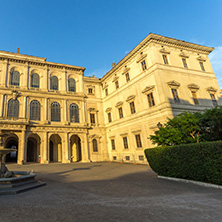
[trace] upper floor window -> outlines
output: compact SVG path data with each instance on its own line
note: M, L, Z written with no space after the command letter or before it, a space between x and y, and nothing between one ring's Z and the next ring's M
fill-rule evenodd
M58 90L58 78L56 76L52 76L50 79L50 89L53 90Z
M94 113L90 113L90 120L91 124L95 124L95 114Z
M188 68L187 62L185 58L182 58L182 60L184 68Z
M108 122L112 122L112 118L111 113L110 111L107 115L108 115Z
M31 76L31 87L35 88L39 88L39 75L37 73L33 73Z
M200 66L202 71L206 71L205 70L203 62L199 62Z
M118 81L119 80L115 81L115 86L117 90L119 87L119 82Z
M19 86L20 78L20 73L17 71L12 71L10 77L10 85L17 86Z
M129 83L130 79L129 73L127 73L125 74L126 80L127 83L128 81Z
M32 102L31 100L30 107L30 120L40 120L40 108L41 106L39 101L35 100L33 100Z
M142 146L142 144L140 134L139 134L135 135L135 136L137 147L137 148L141 148Z
M93 89L92 88L88 88L88 94L93 94Z
M149 105L149 107L155 106L155 103L152 91L151 93L147 94L148 101Z
M93 152L98 152L98 144L96 139L94 139L92 140L93 148Z
M108 88L106 88L105 91L105 95L108 96Z
M10 99L8 102L8 106L7 117L19 117L19 101L17 99L13 100L15 99Z
M141 63L142 69L143 71L147 69L146 62L144 59Z
M123 141L124 149L128 149L128 144L127 137L123 137Z
M119 107L118 109L119 113L119 117L120 119L123 118L123 111L122 107Z
M180 103L180 101L177 91L177 89L172 89L174 88L171 89L173 96L175 104L176 103Z
M113 139L111 139L111 144L112 150L113 150L117 149L115 147L115 140Z
M217 101L214 94L210 94L211 99L214 106L215 106L219 105L217 103Z
M163 58L164 64L170 64L168 62L167 55L163 54L162 56Z
M70 105L70 122L80 123L79 122L79 108L77 104L73 103Z
M136 112L135 107L134 101L133 101L129 103L130 105L131 114L134 114Z
M71 92L76 92L76 83L74 79L73 78L69 78L68 81L68 90Z
M51 105L51 121L59 122L61 121L60 108L60 104L57 102L53 102Z
M199 103L197 96L197 93L195 92L191 92L192 94L193 100L195 105L198 105Z

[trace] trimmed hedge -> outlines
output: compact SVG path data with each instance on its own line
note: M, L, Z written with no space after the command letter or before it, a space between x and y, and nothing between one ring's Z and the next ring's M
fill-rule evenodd
M160 147L148 149L145 150L145 154L150 166L158 175L187 179L205 182L222 185L222 141L218 141L212 142L189 144L186 144L174 146L166 147Z

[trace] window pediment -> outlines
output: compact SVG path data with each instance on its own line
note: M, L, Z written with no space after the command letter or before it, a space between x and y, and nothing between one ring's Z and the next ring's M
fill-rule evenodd
M167 83L171 88L178 88L180 85L181 84L175 81L171 81Z
M123 101L119 102L116 104L116 107L119 107L123 105Z
M126 102L130 102L134 100L135 100L135 95L133 95L129 96L126 100Z
M122 73L122 75L123 75L129 72L130 68L129 67L125 67Z
M119 77L115 75L115 76L112 81L113 82L117 81L119 78Z
M158 51L161 53L166 54L170 54L170 51L163 47Z
M179 55L180 57L185 58L189 58L189 55L187 53L183 52L182 51Z
M188 87L191 91L195 92L199 90L200 87L198 85L194 84L189 84Z
M112 108L113 107L109 107L104 111L108 113L109 112L111 112Z
M142 93L147 94L149 92L154 90L155 86L153 85L149 86L148 86L143 89Z
M199 61L205 62L206 60L206 58L202 56L200 56L196 59Z
M208 86L207 91L211 93L216 93L217 91L218 90L213 87L209 87Z
M140 54L139 58L137 59L137 63L141 62L143 60L147 57L147 54L142 54L144 53Z

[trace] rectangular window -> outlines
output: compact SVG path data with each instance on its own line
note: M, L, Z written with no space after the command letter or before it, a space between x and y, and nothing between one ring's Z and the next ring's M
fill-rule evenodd
M90 113L90 120L91 124L95 124L95 114L94 113Z
M127 83L128 81L129 83L130 79L129 73L127 73L125 74L126 80Z
M140 161L144 161L144 156L140 155L139 158Z
M108 96L108 88L106 88L105 91L105 95Z
M125 156L125 160L128 161L130 161L130 156Z
M131 114L134 114L136 112L134 102L135 101L131 102L130 101L130 106Z
M117 157L115 156L113 156L113 160L117 160Z
M177 89L171 89L172 91L173 96L175 104L176 103L180 103L180 100L178 96Z
M113 139L111 139L111 144L112 150L113 150L117 149L115 147L115 140Z
M182 58L182 60L184 68L188 68L187 63L185 58Z
M137 148L141 148L142 146L140 134L136 134L138 135L135 135L136 140Z
M123 137L123 141L124 149L128 149L128 144L127 137Z
M88 88L88 94L93 94L93 89L92 88Z
M120 108L118 108L119 113L119 117L120 119L123 118L123 111L121 106Z
M199 102L197 97L197 93L196 92L192 92L192 94L193 100L195 105L199 105Z
M213 105L215 106L219 105L217 103L217 101L214 94L210 94Z
M142 69L143 71L147 69L146 63L144 59L141 63L142 67Z
M154 98L153 97L153 93L152 92L147 95L148 99L149 107L155 106Z
M170 64L168 62L167 55L162 54L164 55L162 55L163 58L164 64L168 64L166 65Z
M205 70L203 62L199 62L200 66L202 71L206 71Z
M108 122L112 122L111 112L109 112L108 115Z
M117 90L119 87L119 82L117 81L115 81L115 86Z

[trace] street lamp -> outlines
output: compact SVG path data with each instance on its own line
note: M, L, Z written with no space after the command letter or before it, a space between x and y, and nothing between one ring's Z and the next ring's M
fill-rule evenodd
M162 126L163 125L159 122L158 121L157 127L160 129Z

